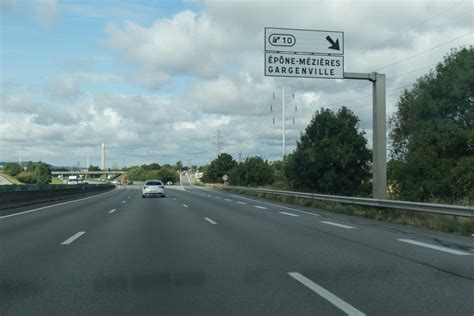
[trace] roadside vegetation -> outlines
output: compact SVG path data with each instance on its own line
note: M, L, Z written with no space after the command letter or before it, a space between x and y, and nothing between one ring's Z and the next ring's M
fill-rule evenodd
M411 90L405 90L397 105L397 110L390 120L390 153L388 165L389 198L420 202L426 202L473 205L474 198L474 51L472 47L453 51L428 74L418 79ZM296 150L282 160L270 162L261 157L247 157L243 162L236 162L230 154L222 153L208 165L199 168L204 173L201 181L208 183L223 183L223 176L228 174L228 182L232 185L265 187L327 194L371 197L371 175L372 153L367 147L366 134L359 129L359 120L349 108L341 107L337 112L323 108L317 111L298 141Z
M12 177L13 177L21 183L28 184L47 184L51 182L51 170L50 165L40 161L34 163L30 161L23 165L21 165L18 163L6 163L4 167L4 173Z
M413 88L404 92L397 104L397 110L390 120L390 152L388 166L389 198L408 201L470 205L474 203L474 51L472 47L454 50L428 74L418 79ZM371 197L371 152L367 147L365 133L359 131L359 120L348 108L342 107L336 112L323 108L318 110L297 143L297 149L283 160L270 162L261 157L249 157L239 164L226 152L220 155L208 165L200 168L204 173L201 180L205 183L223 183L223 175L228 174L228 183L232 185L312 192L316 193L367 197ZM474 219L397 210L380 209L336 203L326 203L305 199L280 196L269 194L257 193L253 195L306 206L318 207L341 213L356 215L396 223L407 224L469 235L474 234Z
M171 181L173 184L179 182L179 177L178 173L180 169L180 162L179 162L173 166L169 165L170 164L161 165L154 163L146 165L136 166L130 167L126 169L128 179L135 181L144 181L150 179L159 179L165 182Z

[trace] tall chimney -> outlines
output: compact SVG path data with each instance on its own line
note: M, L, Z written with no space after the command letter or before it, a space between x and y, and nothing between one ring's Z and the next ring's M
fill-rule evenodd
M101 165L100 167L102 171L105 171L105 143L102 143L101 150Z

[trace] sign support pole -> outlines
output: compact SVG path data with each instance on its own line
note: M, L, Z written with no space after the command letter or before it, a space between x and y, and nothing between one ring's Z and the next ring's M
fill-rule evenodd
M387 172L386 149L386 93L385 74L381 74L374 72L368 74L364 73L356 73L344 72L344 79L370 80L373 84L373 176L372 191L374 199L385 199L387 190Z
M282 152L283 158L281 159L284 159L286 155L286 144L285 125L285 92L284 85L282 85Z

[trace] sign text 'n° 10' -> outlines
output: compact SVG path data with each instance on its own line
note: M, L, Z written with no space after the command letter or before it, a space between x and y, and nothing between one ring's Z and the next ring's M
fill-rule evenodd
M342 79L344 75L344 36L343 32L333 31L307 30L295 29L275 28L265 27L265 76L288 77L317 78Z

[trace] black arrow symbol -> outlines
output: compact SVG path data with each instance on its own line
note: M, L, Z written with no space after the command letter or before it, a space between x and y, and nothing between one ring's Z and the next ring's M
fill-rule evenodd
M335 42L334 41L329 35L325 39L331 43L331 46L327 48L329 49L338 50L340 50L339 42L337 38Z

